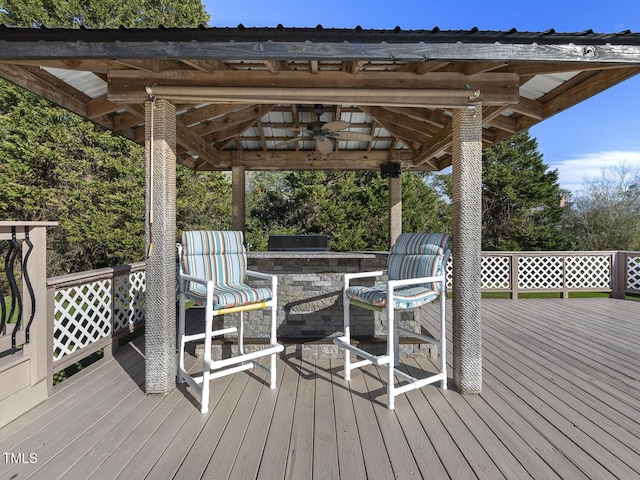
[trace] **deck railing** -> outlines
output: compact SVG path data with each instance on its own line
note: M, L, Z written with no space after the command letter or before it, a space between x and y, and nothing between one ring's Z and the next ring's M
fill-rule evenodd
M56 372L103 348L108 355L114 341L138 328L144 320L145 262L97 270L48 279L51 316L53 320L53 371ZM514 299L523 293L558 292L565 298L571 292L603 292L622 299L625 294L640 294L640 252L612 251L584 252L565 251L555 252L487 252L482 252L482 292L504 292ZM451 260L448 266L449 285L451 285L453 264Z
M143 324L145 309L144 295L146 287L144 261L133 264L101 269L56 277L48 279L47 284L53 330L53 373L57 372L104 348L105 355L110 355L117 346L118 339L130 333Z
M512 299L517 299L520 293L530 293L557 292L566 298L570 292L598 292L609 293L616 298L622 298L627 294L640 294L640 252L616 251L550 251L542 252L526 251L522 252L484 251L482 255L482 292L499 292L508 293ZM451 260L448 266L449 283L451 286L453 264Z
M49 390L50 357L46 306L46 248L47 228L56 226L56 222L0 221L0 426L4 425L47 398Z

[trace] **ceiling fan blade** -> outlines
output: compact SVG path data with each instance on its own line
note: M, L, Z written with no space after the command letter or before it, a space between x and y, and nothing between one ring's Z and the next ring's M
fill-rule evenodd
M330 153L333 152L333 145L331 141L327 138L325 137L317 137L316 140L316 147L317 151L325 155Z
M296 142L299 141L306 141L313 140L313 137L307 136L303 137L297 137L286 140L275 145L274 144L274 148L277 148L283 145Z
M357 132L353 132L343 131L344 132L339 132L335 138L340 140L353 141L360 141L367 142L372 140L374 138L370 135L366 134Z
M324 130L328 130L334 132L342 130L349 127L350 123L343 121L339 120L337 121L329 122L322 125L322 129Z

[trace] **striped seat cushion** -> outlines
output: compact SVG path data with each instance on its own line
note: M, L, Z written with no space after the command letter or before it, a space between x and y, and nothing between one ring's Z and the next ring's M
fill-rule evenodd
M256 303L269 301L272 297L271 289L267 288L254 288L250 287L245 284L233 284L231 285L217 285L214 290L213 301L213 309L217 310L236 307ZM195 284L193 288L186 292L188 297L198 304L204 304L206 301L206 289L203 285Z
M435 233L405 233L400 235L397 241L390 251L388 262L388 280L401 280L414 278L429 277L440 275L444 267L443 262L445 252L449 249L450 239L449 234ZM440 283L431 282L426 284L401 287L394 290L393 309L411 309L433 301L440 292ZM346 291L346 295L351 299L370 305L381 307L387 307L387 283L382 283L372 287L358 286L351 286Z
M270 288L253 288L245 284L247 264L242 231L187 231L182 234L182 258L180 259L183 272L188 275L214 281L214 310L236 307L249 304L267 301L273 297ZM188 282L186 292L187 296L198 303L203 303L206 299L206 289L204 285Z
M438 295L437 291L420 286L409 286L394 289L393 306L394 309L411 309L432 302ZM385 307L387 306L387 283L381 283L372 287L354 286L349 287L346 291L346 295L351 299L370 305Z

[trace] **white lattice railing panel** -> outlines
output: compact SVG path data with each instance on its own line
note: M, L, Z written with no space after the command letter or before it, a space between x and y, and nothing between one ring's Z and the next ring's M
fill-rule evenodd
M628 255L626 265L626 289L631 290L640 290L640 256L633 257Z
M111 294L111 280L106 279L57 291L55 296L54 317L54 336L53 341L54 361L59 359L102 338L110 335L111 331L110 316Z
M610 265L610 256L568 256L565 260L566 287L571 288L610 288L610 280L611 276Z
M114 333L126 329L131 330L135 324L139 322L144 318L145 312L145 301L146 279L145 271L140 271L115 277L114 282L115 301L114 304Z
M452 288L453 280L453 260L451 256L450 255L446 268L447 289L451 289Z
M518 285L520 289L558 289L563 287L563 258L554 256L552 257L530 256L532 257L520 257L518 260Z
M481 263L482 267L481 288L494 289L505 289L510 287L510 257L506 256L483 256Z

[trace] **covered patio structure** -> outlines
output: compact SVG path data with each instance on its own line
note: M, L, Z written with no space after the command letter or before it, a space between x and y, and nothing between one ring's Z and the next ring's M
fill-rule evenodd
M147 147L148 240L155 245L147 262L147 290L145 386L147 393L165 393L175 388L175 166L177 162L197 170L231 170L233 175L234 228L244 229L244 177L246 170L290 170L311 169L378 170L391 167L405 171L453 169L453 336L453 381L461 393L482 392L482 355L480 294L481 150L640 73L640 34L625 32L616 34L497 31L428 31L271 28L126 29L112 30L24 29L1 26L0 31L0 76ZM323 106L322 122L348 122L341 131L362 134L333 139L333 132L315 132L311 127L314 105ZM399 177L390 177L391 241L401 232L398 211L401 196ZM311 137L292 141L301 129ZM330 147L318 147L329 138Z

